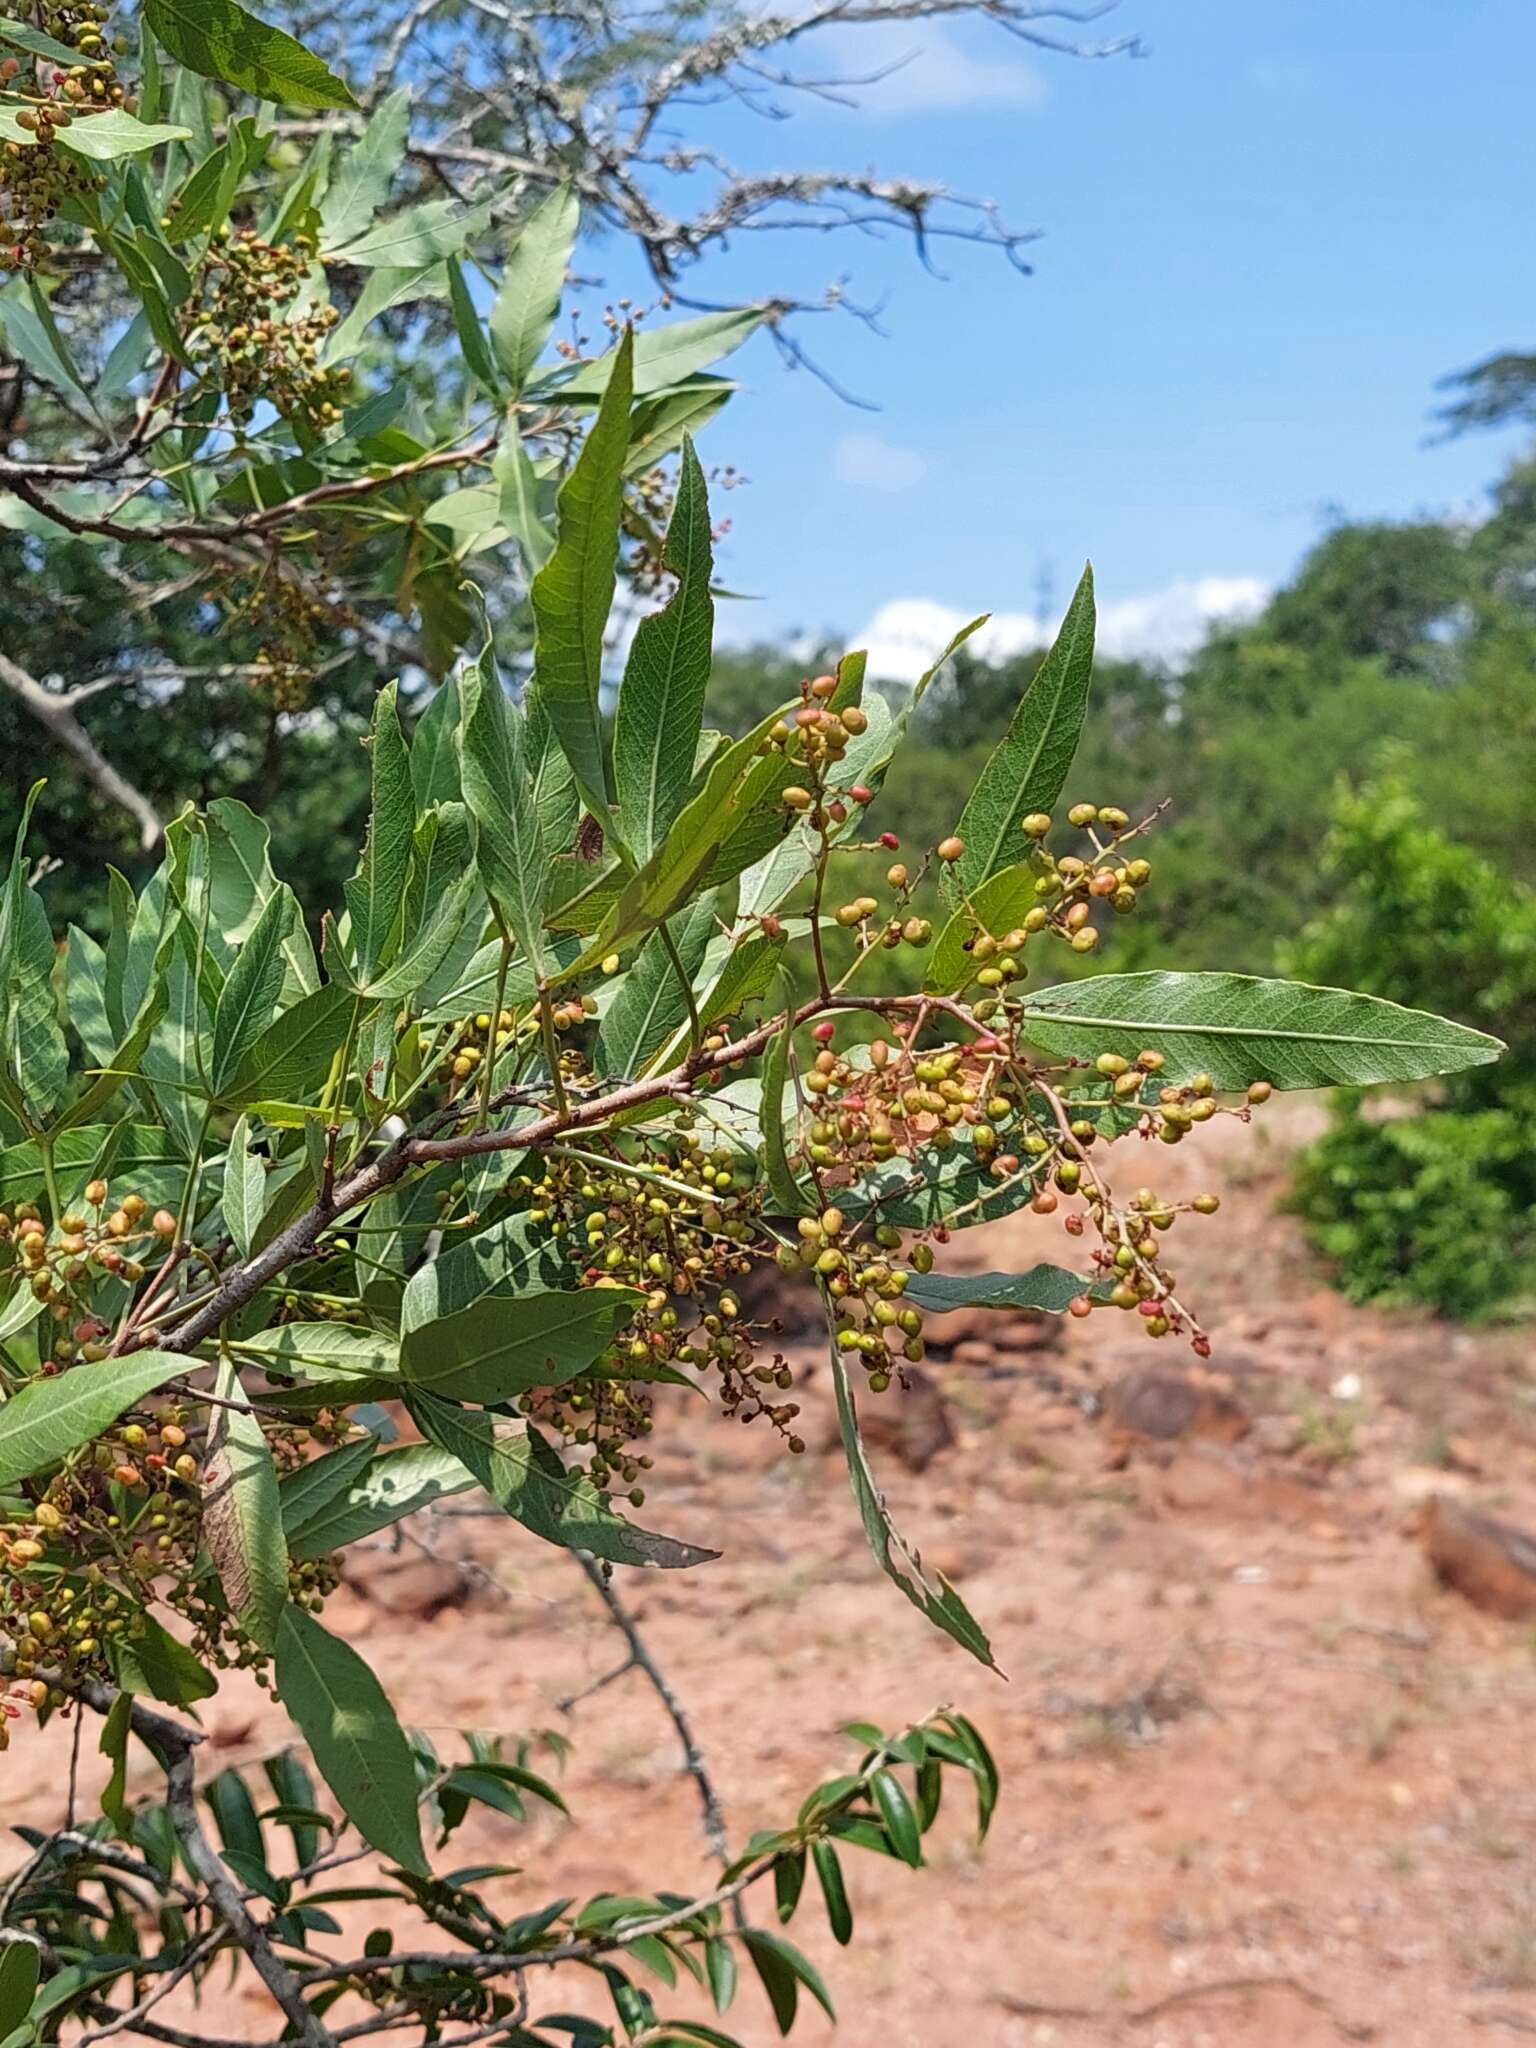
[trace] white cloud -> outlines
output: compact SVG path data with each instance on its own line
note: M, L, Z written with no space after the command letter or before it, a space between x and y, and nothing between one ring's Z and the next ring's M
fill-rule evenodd
M1255 577L1208 577L1179 580L1147 596L1100 602L1095 645L1110 657L1135 656L1176 660L1199 645L1210 623L1246 619L1262 608L1270 588ZM933 600L911 598L891 601L880 607L851 645L868 649L870 674L897 681L914 682L970 615ZM995 612L968 645L985 659L1001 660L1049 642L1055 625L1043 629L1030 614Z
M851 433L843 436L834 447L832 461L834 477L839 483L886 492L900 492L915 486L927 472L926 460L916 451L888 441L877 435L864 433Z
M815 75L862 82L849 85L848 96L862 112L882 116L998 105L1035 109L1045 99L1045 81L1037 68L1020 59L972 55L945 27L929 21L871 23L827 29L811 41Z

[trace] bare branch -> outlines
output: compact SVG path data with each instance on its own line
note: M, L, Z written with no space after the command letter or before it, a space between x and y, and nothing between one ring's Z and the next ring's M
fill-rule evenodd
M159 844L163 834L162 822L148 799L103 755L76 719L73 699L53 693L8 656L0 652L0 683L9 689L28 711L75 760L89 781L111 802L126 810L139 827L141 845L147 853Z

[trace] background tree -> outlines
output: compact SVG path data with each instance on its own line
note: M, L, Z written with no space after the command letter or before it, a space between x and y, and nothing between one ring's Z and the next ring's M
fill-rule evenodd
M171 7L148 7L137 53L96 9L50 0L33 26L12 22L7 204L14 275L0 296L0 507L30 577L68 604L95 588L109 607L88 638L36 645L22 600L6 613L10 666L0 670L0 734L7 758L25 758L41 725L67 751L61 794L77 834L56 855L110 853L132 873L206 760L219 760L226 791L264 802L280 760L289 802L277 824L281 850L321 893L335 882L332 835L305 824L315 796L328 819L356 820L365 792L312 738L363 731L377 682L398 672L417 703L473 632L459 586L467 570L492 597L502 654L515 663L528 649L527 584L550 552L554 495L593 413L618 315L592 279L555 324L574 249L639 251L657 303L626 311L642 324L637 388L649 403L626 474L626 575L652 589L669 486L662 466L735 389L717 364L760 326L799 364L811 314L852 310L850 294L794 257L807 229L903 232L920 255L946 236L981 242L1019 263L1028 235L931 182L795 164L772 177L742 173L692 138L702 110L723 100L754 118L834 86L816 65L817 33L972 10L1004 32L1065 55L1131 52L1136 39L1080 40L1079 11L1015 0L999 9L865 0L794 18L688 5L649 11L642 26L585 0L517 11L479 0L285 11L309 51L221 5L199 31ZM751 307L715 302L710 266L731 240L784 230L785 289ZM274 326L254 332L244 313L280 282ZM118 127L74 120L69 109L100 104Z

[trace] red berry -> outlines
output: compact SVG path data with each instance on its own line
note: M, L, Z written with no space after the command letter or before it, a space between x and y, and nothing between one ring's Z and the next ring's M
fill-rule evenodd
M900 841L897 835L888 831L880 835L880 844L889 850L899 850Z
M812 1032L813 1038L823 1044L831 1042L835 1035L835 1024L830 1020L823 1020L814 1026Z
M861 805L867 804L872 800L873 792L865 785L861 783L851 786L848 793L852 800Z

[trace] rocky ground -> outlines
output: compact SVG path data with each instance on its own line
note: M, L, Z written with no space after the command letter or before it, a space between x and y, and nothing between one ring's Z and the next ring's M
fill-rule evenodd
M932 1633L873 1568L841 1473L824 1374L806 1349L809 1456L789 1461L752 1432L678 1416L643 1516L654 1527L723 1546L722 1561L688 1575L629 1577L625 1591L708 1754L734 1840L792 1816L806 1787L849 1758L838 1725L857 1715L892 1727L952 1700L985 1729L1005 1779L997 1826L978 1854L959 1804L938 1823L926 1872L848 1858L858 1934L837 1952L808 1896L791 1933L826 1970L841 2010L843 2048L1075 2048L1122 2041L1152 2048L1312 2048L1350 2039L1421 2048L1536 2036L1536 1784L1529 1733L1536 1704L1536 1552L1503 1527L1536 1529L1536 1384L1525 1330L1464 1332L1434 1320L1353 1310L1329 1290L1291 1222L1275 1215L1288 1151L1317 1113L1296 1104L1247 1132L1223 1123L1156 1165L1177 1192L1219 1188L1223 1215L1179 1223L1180 1291L1199 1304L1216 1342L1209 1372L1186 1379L1187 1358L1108 1312L1077 1325L953 1318L919 1391L875 1405L875 1454L894 1515L990 1628L1006 1684ZM473 1821L455 1838L454 1861L515 1861L539 1873L537 1894L508 1879L508 1904L650 1880L679 1890L709 1881L696 1793L654 1692L636 1671L565 1708L624 1655L593 1593L570 1563L499 1521L428 1521L404 1547L365 1553L328 1617L365 1646L406 1717L446 1741L452 1728L561 1729L577 1744L564 1781L573 1820ZM64 1751L33 1738L13 1749L0 1789L7 1820L45 1824L61 1810ZM1011 1268L1064 1254L1056 1224L1024 1216L957 1243L949 1263ZM215 1763L257 1757L280 1733L259 1696L224 1696L209 1717ZM225 2036L271 2039L266 2002L218 1991L204 2015ZM752 2048L775 2038L757 1990L745 1988L731 2023ZM795 2032L807 2046L833 2037L815 2012Z

